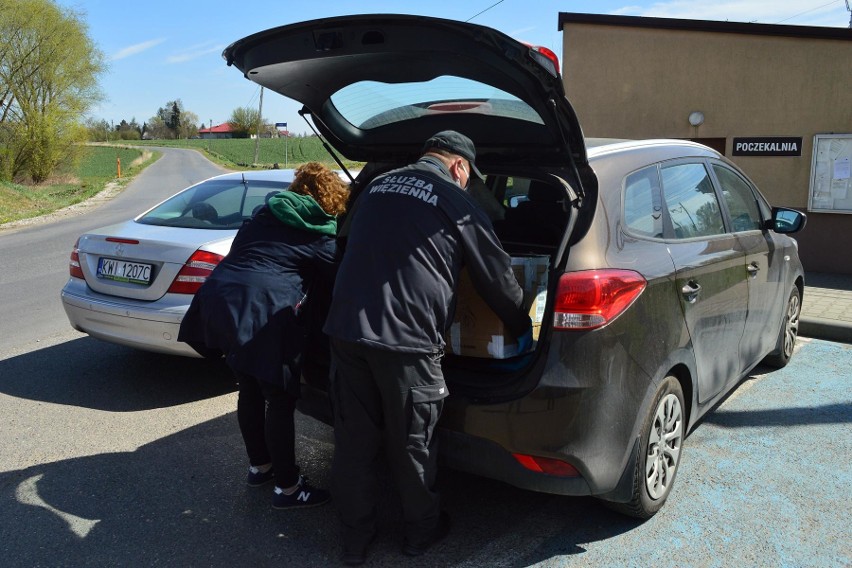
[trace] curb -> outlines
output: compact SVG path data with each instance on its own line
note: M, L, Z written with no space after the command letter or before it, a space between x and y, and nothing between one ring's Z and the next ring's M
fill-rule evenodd
M799 335L806 337L825 340L852 344L852 322L848 322L830 319L815 317L800 317L799 326Z

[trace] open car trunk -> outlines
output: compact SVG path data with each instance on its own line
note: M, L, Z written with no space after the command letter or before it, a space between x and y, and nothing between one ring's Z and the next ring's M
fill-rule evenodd
M427 138L442 130L455 129L472 139L477 149L476 165L486 176L485 187L471 187L471 193L490 214L498 237L511 256L546 256L549 269L546 280L547 298L542 304L540 340L534 351L516 357L496 358L446 355L443 366L451 392L479 401L511 400L533 389L542 373L552 318L552 299L560 266L564 268L570 233L581 232L596 201L597 181L587 159L585 141L575 113L565 95L558 59L548 50L524 44L496 30L474 24L420 16L375 14L344 16L301 22L266 30L238 40L226 48L222 57L250 80L304 105L300 113L336 152L351 160L367 163L352 187L354 195L381 171L416 161ZM328 342L314 329L304 372L308 390L315 387L322 394L328 386L328 369L321 359Z
M540 325L533 350L525 354L501 358L452 354L448 345L442 364L445 378L452 393L475 402L490 403L519 398L536 387L544 365L553 316L552 299L560 271L556 269L565 264L570 232L576 228L578 212L572 200L573 192L560 178L535 171L519 175L489 174L484 184L469 189L471 194L489 215L497 235L507 253L515 259L535 258L546 263L546 273L542 280L546 287L546 293L537 297L537 314L534 305L530 316ZM305 356L304 380L306 389L300 408L306 413L324 420L331 418L325 393L329 382L328 341L317 326L313 331L309 349ZM368 178L389 169L368 167L363 170ZM363 187L370 182L362 176L357 183ZM317 293L315 297L330 294L328 290ZM325 320L321 314L315 321Z

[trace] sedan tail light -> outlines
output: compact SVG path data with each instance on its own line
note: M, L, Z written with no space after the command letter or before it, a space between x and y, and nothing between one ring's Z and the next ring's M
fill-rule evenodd
M207 278L221 261L224 257L221 255L207 251L197 250L187 261L178 274L168 290L169 293L191 294L195 294Z
M643 291L647 284L646 279L634 271L614 269L602 269L565 273L559 279L554 309L554 328L565 330L585 330L597 328L607 324L627 309Z
M80 263L79 256L79 237L75 242L71 254L70 253L69 270L70 276L81 279L85 279Z

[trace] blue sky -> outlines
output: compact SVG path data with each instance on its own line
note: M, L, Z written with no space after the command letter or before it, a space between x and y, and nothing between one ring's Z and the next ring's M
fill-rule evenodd
M109 64L100 81L105 100L90 112L91 117L116 122L135 118L142 125L170 100L181 99L186 109L196 114L204 125L224 123L236 107L258 107L260 87L243 78L239 70L227 67L220 55L225 47L237 39L262 30L299 21L347 14L370 13L404 13L455 19L492 27L520 40L550 48L561 56L562 33L558 31L558 12L574 12L812 26L848 27L850 19L844 0L675 0L664 1L498 0L427 0L423 1L337 0L295 2L291 0L244 0L240 2L213 0L150 0L128 3L111 0L56 0L59 5L76 11L87 25L90 36ZM265 90L263 100L263 117L270 122L287 122L291 131L302 132L309 130L296 112L300 104Z

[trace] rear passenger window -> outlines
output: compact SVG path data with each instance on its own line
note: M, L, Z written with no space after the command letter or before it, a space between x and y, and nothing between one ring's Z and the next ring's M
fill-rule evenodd
M761 226L761 218L758 204L753 191L744 179L728 168L714 164L713 169L719 182L732 222L732 230L736 232L754 230L759 230Z
M708 173L703 164L693 163L665 167L661 170L664 200L674 229L675 238L683 238L704 237L725 233L723 220L718 200Z
M628 176L625 183L624 200L624 208L625 224L631 232L638 235L659 238L663 238L662 212L658 176L656 167L650 167L632 174Z

